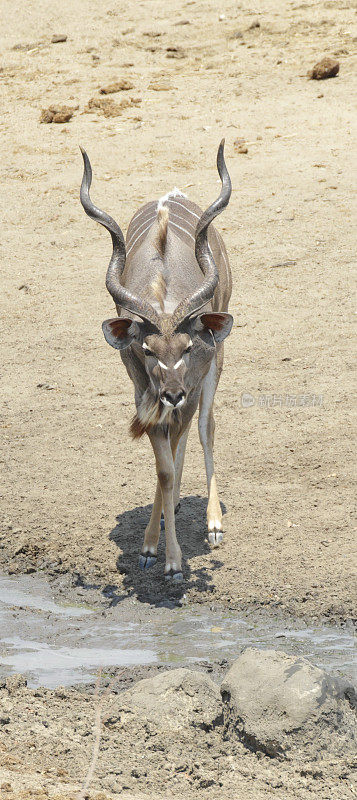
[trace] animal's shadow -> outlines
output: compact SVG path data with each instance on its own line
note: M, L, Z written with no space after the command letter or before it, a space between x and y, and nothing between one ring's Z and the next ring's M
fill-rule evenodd
M157 564L149 570L140 570L138 560L142 546L145 528L149 520L152 506L140 506L117 516L117 523L108 536L121 550L117 560L117 569L123 576L124 591L113 585L105 587L104 592L114 606L129 596L133 596L143 602L158 606L178 605L189 587L199 592L213 592L213 579L212 572L224 565L217 557L218 550L211 550L206 539L206 512L207 500L197 496L190 496L182 499L179 511L176 516L176 527L177 537L182 550L184 580L181 584L164 580L165 552L165 531L161 532L158 550ZM190 560L196 556L212 553L208 566L194 567L190 566ZM227 510L222 504L223 514Z

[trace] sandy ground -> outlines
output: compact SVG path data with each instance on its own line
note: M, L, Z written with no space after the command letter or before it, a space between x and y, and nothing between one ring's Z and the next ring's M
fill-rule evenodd
M347 0L296 2L193 2L90 3L86 0L58 4L45 0L30 7L21 0L3 0L0 71L3 93L1 124L2 222L2 459L3 468L0 567L11 573L43 570L51 577L62 573L74 585L94 587L119 601L128 595L157 604L174 592L163 580L163 548L156 568L145 576L137 569L137 559L155 488L153 457L147 440L132 444L127 431L133 408L133 391L117 353L106 345L100 329L102 320L113 315L113 305L103 283L111 249L109 235L85 217L78 196L82 170L79 143L87 148L94 168L93 199L116 218L125 230L136 207L177 185L203 207L217 195L216 150L221 136L226 135L226 157L235 190L229 207L218 223L230 255L234 284L231 308L236 324L226 346L225 369L216 399L216 469L225 516L225 539L221 549L211 552L205 540L205 477L197 430L191 432L183 481L183 504L176 523L184 557L185 583L174 596L242 608L260 604L296 614L342 621L355 616L352 427L352 350L355 139L355 47L357 39L355 4ZM109 96L117 102L129 97L135 100L113 118L86 106L102 87L121 77L131 81L134 89ZM340 72L337 78L321 82L307 80L306 72L325 54L339 59ZM39 124L41 110L53 104L79 106L68 124ZM249 153L239 154L234 148L235 139L245 139ZM67 34L67 42L51 43L52 34Z

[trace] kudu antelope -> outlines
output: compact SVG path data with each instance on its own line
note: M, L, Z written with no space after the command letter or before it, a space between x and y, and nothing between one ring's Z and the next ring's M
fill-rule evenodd
M122 360L134 385L136 410L130 429L134 439L148 433L155 455L157 475L157 487L150 520L146 529L139 565L144 570L156 563L162 511L164 516L166 543L165 578L182 581L181 551L175 533L175 509L179 503L181 479L187 439L194 412L199 404L199 434L204 453L208 491L207 522L209 543L214 546L222 541L222 516L214 471L213 454L214 430L213 401L223 365L223 341L231 331L233 319L227 312L231 291L231 274L225 247L220 234L209 224L228 204L231 192L231 183L224 159L224 139L218 149L217 166L222 185L218 199L204 212L176 189L158 201L151 201L137 211L130 222L125 243L122 231L112 218L93 204L89 194L92 178L91 164L83 149L84 171L80 193L81 202L86 213L106 228L111 234L113 250L106 277L106 286L116 305L118 317L104 321L102 326L106 342L120 351Z

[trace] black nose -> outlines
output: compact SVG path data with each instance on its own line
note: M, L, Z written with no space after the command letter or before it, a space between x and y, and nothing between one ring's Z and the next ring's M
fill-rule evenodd
M162 394L162 398L164 398L165 399L175 407L185 396L185 392L181 391L180 391L176 393L167 392L167 391Z

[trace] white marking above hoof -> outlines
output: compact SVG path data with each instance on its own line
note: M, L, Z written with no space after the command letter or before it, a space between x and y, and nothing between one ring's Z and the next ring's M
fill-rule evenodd
M222 524L220 520L218 519L213 519L209 521L208 522L208 530L211 531L221 531L222 529Z

